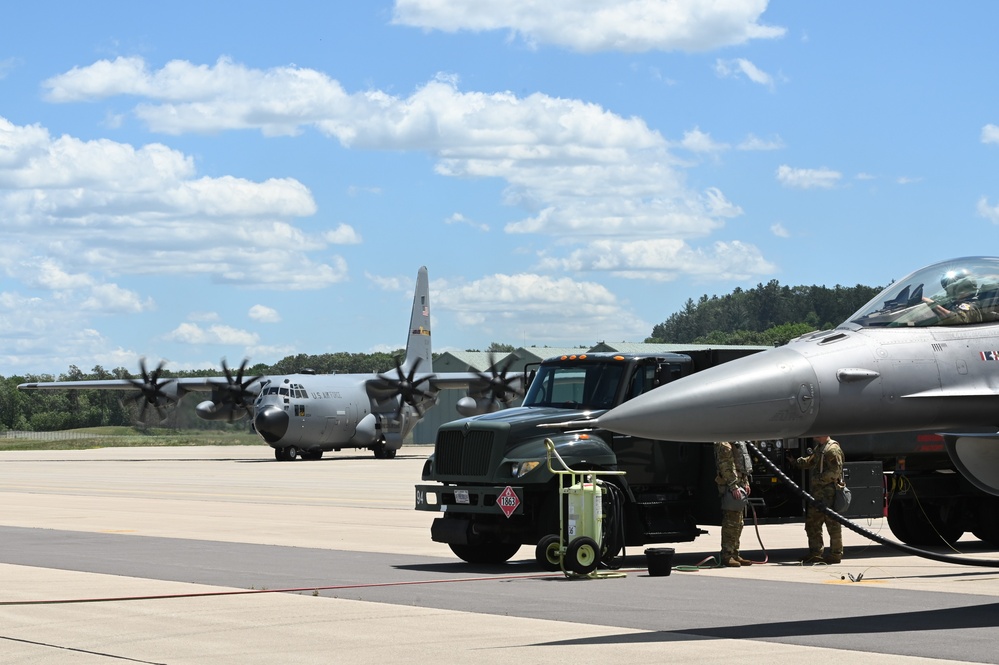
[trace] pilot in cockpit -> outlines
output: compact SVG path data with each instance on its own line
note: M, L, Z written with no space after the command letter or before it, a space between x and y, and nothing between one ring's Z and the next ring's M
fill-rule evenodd
M976 300L978 285L966 270L952 270L944 274L940 281L946 295L942 302L932 298L924 297L923 301L940 317L939 324L946 325L956 325L982 322L983 318Z

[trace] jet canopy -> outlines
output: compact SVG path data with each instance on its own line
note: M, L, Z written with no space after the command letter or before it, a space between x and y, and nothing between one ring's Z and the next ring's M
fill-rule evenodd
M891 285L850 317L846 323L863 327L916 327L969 324L999 321L999 257L967 257L934 264L916 271Z

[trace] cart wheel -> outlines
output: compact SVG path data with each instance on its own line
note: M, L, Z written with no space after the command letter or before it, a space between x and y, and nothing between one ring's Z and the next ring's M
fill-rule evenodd
M569 570L580 575L587 575L596 569L599 561L599 547L594 539L585 536L581 536L573 540L569 545L565 554L566 564Z
M535 556L537 563L545 570L554 572L560 570L562 566L561 559L561 544L559 536L553 534L549 534L541 538L536 547Z

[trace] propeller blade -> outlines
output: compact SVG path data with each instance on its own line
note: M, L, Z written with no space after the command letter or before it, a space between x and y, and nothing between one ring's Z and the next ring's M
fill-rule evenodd
M225 383L215 383L214 386L221 398L215 403L219 407L230 406L228 420L231 424L237 417L242 417L240 410L248 410L257 394L249 390L249 386L263 378L259 375L244 379L248 363L248 358L244 358L234 376L224 357L221 362L226 381Z
M489 374L479 371L475 372L484 386L481 392L494 400L507 404L515 400L521 392L513 388L513 384L518 380L518 376L508 374L510 368L516 359L510 355L498 370L495 366L494 356L490 352L490 369Z
M137 405L141 402L138 418L141 422L146 423L146 413L149 406L153 406L156 410L160 420L165 419L164 403L172 403L176 401L175 396L162 390L167 386L175 382L175 379L170 378L161 381L159 377L164 368L165 364L162 360L152 372L148 372L144 357L140 359L140 369L141 379L130 379L131 383L140 391L133 399Z
M403 408L407 405L413 407L422 418L424 413L423 402L436 398L436 390L424 390L420 385L431 381L431 375L416 378L422 359L417 357L408 373L404 371L400 357L394 357L395 366L394 368L395 378L387 372L378 375L376 380L369 383L368 388L369 394L376 399L383 400L399 397L399 403L396 410L396 419L401 418Z

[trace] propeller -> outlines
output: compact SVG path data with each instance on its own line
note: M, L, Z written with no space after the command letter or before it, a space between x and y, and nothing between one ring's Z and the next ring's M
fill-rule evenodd
M491 353L489 357L490 365L490 373L475 371L480 380L486 385L481 391L481 395L502 403L507 406L519 396L519 391L511 386L520 378L516 374L508 375L509 370L515 360L514 356L510 355L499 369L495 368L494 357Z
M396 419L400 417L404 405L407 404L415 408L418 414L422 417L424 413L422 403L426 400L435 399L437 391L431 387L429 391L422 389L420 385L431 380L432 375L427 375L418 379L415 378L422 359L418 357L407 374L403 370L399 357L395 356L395 377L379 374L376 380L369 384L369 391L378 399L385 399L397 396L401 398L396 413Z
M164 367L163 361L151 372L147 371L144 357L140 359L140 365L141 379L128 379L140 392L133 398L134 402L141 405L138 417L141 422L146 422L146 411L149 406L154 406L161 421L165 418L164 402L171 403L176 402L176 395L165 392L163 388L176 381L172 379L165 379L160 382L160 375Z
M247 389L262 377L258 375L244 380L244 375L249 359L244 358L237 370L235 378L223 357L222 366L226 379L225 385L220 383L215 385L221 397L220 404L230 404L234 407L230 411L228 419L230 423L234 420L236 408L247 410L257 394Z

